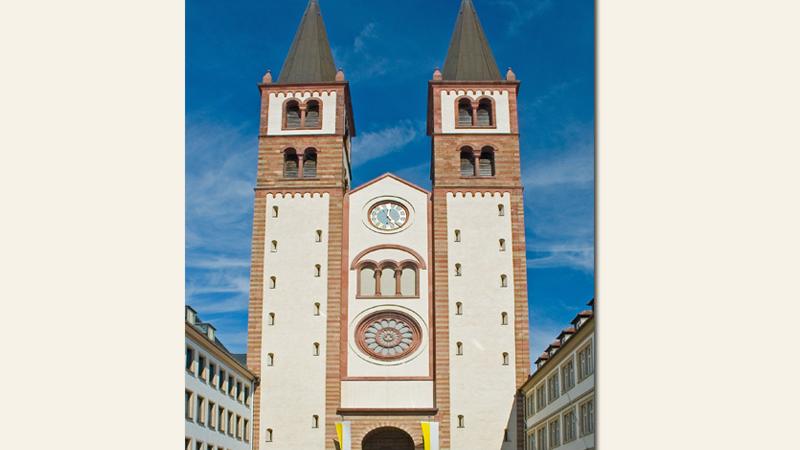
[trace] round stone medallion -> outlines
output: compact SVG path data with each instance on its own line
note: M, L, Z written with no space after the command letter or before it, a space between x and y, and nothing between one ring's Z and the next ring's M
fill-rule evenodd
M419 325L410 317L402 313L390 311L385 311L372 314L361 321L356 330L356 341L360 349L370 356L382 360L393 360L402 358L409 355L420 345L421 333Z

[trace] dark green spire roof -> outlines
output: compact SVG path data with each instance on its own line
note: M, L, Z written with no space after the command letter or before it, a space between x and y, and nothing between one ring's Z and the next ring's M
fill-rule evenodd
M337 73L320 10L317 0L310 0L307 7L279 76L278 83L306 83L334 81Z
M443 80L477 81L501 80L501 76L494 58L471 0L462 0L456 24L442 72Z

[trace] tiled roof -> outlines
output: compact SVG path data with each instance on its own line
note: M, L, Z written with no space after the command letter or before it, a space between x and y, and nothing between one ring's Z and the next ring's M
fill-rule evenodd
M310 0L304 14L279 76L278 84L299 83L330 82L335 81L337 71L334 62L325 27L317 0Z
M457 20L442 72L442 80L479 81L492 81L501 80L501 76L485 35L471 0L462 0Z

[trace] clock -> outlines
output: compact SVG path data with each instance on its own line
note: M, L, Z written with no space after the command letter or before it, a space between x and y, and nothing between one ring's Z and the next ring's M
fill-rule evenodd
M402 204L392 201L383 201L374 205L369 212L369 223L375 228L381 231L393 231L398 230L404 226L407 222L409 217L408 210Z

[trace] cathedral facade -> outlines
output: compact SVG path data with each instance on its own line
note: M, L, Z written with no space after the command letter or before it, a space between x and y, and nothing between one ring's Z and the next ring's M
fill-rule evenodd
M527 289L523 206L517 114L518 82L510 69L501 77L471 0L463 0L445 62L428 83L427 131L432 143L430 192L389 173L358 187L351 186L351 139L356 133L348 80L336 69L317 0L310 1L277 80L268 72L260 83L261 108L254 216L248 335L248 368L261 378L253 397L253 445L255 449L350 450L502 450L523 449L522 406L516 395L529 373Z

